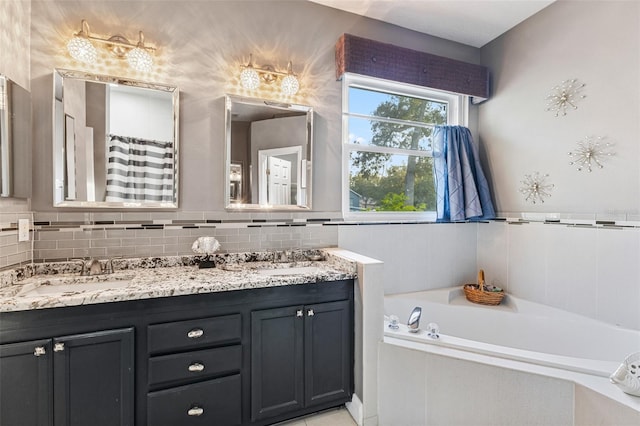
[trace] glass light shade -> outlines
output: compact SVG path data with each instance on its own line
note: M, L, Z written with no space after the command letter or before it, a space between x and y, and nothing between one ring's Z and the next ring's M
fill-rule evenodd
M257 89L260 85L260 78L258 72L254 68L250 67L246 67L241 71L240 76L240 81L242 85L245 89L252 90Z
M298 80L295 75L289 74L283 78L281 84L281 88L282 92L286 95L294 95L298 92L299 88L299 84Z
M75 59L82 62L89 63L95 63L97 60L97 52L95 48L92 44L87 38L81 37L76 36L70 40L67 44L67 48L70 55Z
M153 60L151 56L147 50L137 47L128 52L126 56L130 67L135 70L143 72L147 72L152 70L153 66Z

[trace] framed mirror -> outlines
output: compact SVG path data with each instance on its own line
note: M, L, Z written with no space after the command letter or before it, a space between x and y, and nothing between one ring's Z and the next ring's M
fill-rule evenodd
M53 141L54 206L58 207L166 209L178 207L178 110L179 92L176 87L59 69L54 72Z
M31 196L31 97L28 91L5 76L0 75L0 197L27 198Z
M225 204L227 209L249 209L290 210L311 209L313 112L312 108L308 106L284 103L227 95L225 101L226 138L225 187Z

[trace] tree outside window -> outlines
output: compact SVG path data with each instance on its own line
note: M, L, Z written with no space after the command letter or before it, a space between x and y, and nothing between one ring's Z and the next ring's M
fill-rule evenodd
M349 109L347 113L349 129L349 167L350 211L375 211L416 212L435 211L436 205L433 166L430 138L434 125L448 124L448 103L444 101L434 100L366 89L359 87L349 87Z

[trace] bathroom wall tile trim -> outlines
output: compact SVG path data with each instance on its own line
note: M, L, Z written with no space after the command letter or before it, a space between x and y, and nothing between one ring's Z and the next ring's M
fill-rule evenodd
M365 222L345 221L340 217L329 213L315 217L298 217L294 214L270 214L260 213L246 214L237 219L225 215L223 219L210 217L208 212L149 213L89 212L35 213L33 258L34 262L58 261L76 258L105 257L173 256L192 254L191 245L198 236L215 236L220 242L224 253L244 251L332 247L338 245L338 226L402 225L440 225L429 221L369 221ZM597 228L626 229L640 228L640 222L569 219L548 219L541 221L507 217L496 219L492 222L504 222L514 225L521 225L532 222L541 222L547 225L559 225Z

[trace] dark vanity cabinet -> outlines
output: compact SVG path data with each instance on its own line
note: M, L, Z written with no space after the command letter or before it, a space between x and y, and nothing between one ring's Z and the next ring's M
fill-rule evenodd
M12 425L37 426L52 425L52 380L51 339L0 345L0 425Z
M4 345L0 345L0 424L9 426L54 425L82 426L87 425L134 425L134 389L133 382L134 352L134 329L120 329Z
M351 399L353 384L353 279L327 283L318 283L47 309L0 313L0 425L5 426L87 426L191 426L267 425L343 404Z
M241 371L242 367L242 323L240 314L233 314L186 321L180 321L150 325L148 329L148 350L150 355L148 365L149 392L147 396L147 422L148 426L173 425L216 425L225 426L238 425L242 423Z
M352 353L351 344L352 330L350 305L348 301L339 301L301 306L293 306L251 312L251 325L251 412L253 421L272 417L282 414L346 399L350 396Z

